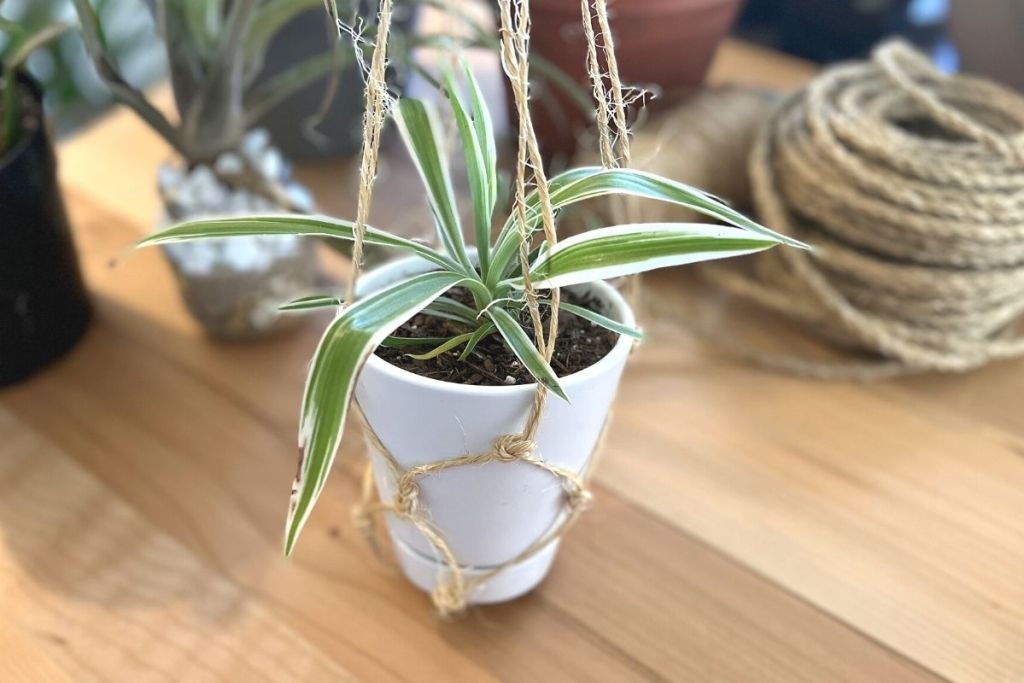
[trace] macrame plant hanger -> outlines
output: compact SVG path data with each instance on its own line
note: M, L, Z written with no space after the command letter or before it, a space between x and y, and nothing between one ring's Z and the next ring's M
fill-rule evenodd
M447 570L430 597L442 617L463 610L474 590L499 573L530 558L561 537L578 518L592 497L586 487L588 471L582 475L539 458L535 440L547 399L547 390L539 383L522 431L498 436L486 453L461 455L404 469L364 418L362 427L367 439L384 460L396 484L393 501L377 500L372 469L368 463L364 478L362 499L353 512L353 518L373 544L377 536L375 522L377 515L387 512L414 525L435 550ZM560 482L565 498L565 511L549 530L515 557L482 573L468 578L446 540L443 531L432 524L419 496L421 478L453 468L491 462L523 462L547 471ZM530 246L526 200L528 176L537 190L544 236L551 246L558 242L548 183L528 104L529 88L529 0L499 0L501 64L511 86L519 122L514 211L519 231L519 256L523 265L525 296L539 351L550 361L554 352L558 326L559 290L551 291L551 313L545 333L538 300L526 266ZM588 44L588 69L598 103L597 116L602 162L605 168L616 168L629 162L629 139L622 93L605 0L592 0L581 0L582 17ZM354 232L353 269L345 305L353 303L362 264L363 243L376 173L380 138L390 101L385 76L393 0L381 0L374 51L366 81L366 99L357 216ZM610 83L606 88L599 63L599 48L605 59ZM595 14L602 41L599 46L593 23Z

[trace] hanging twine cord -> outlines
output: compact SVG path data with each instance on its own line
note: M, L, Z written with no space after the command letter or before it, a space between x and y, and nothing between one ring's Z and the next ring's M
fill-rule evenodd
M551 310L548 333L545 341L537 296L529 274L528 259L530 239L527 233L526 174L530 171L537 190L541 212L544 237L552 248L558 241L546 175L529 108L529 43L530 23L529 0L499 0L500 38L501 48L500 52L502 67L510 83L518 120L517 168L514 201L520 238L519 255L524 277L524 289L539 351L550 361L554 351L560 296L557 288L551 291ZM538 412L543 409L546 391L539 384L535 406Z
M352 257L353 267L345 302L346 307L355 301L358 281L362 269L365 233L376 179L381 135L391 102L386 82L387 52L392 15L393 0L381 0L378 15L378 29L371 64L366 74L365 103L356 224L354 228L354 241ZM339 30L343 29L339 22Z
M834 67L786 102L759 132L750 163L755 205L764 224L815 244L815 252L779 248L757 258L753 276L717 265L705 269L713 281L729 292L793 319L840 346L877 355L879 360L820 361L768 353L734 344L732 350L761 365L821 378L873 379L924 371L966 371L994 360L1024 354L1024 338L1013 328L1024 311L1024 99L986 80L941 74L922 55L903 42L890 42L875 50L871 61Z
M583 27L587 45L587 67L595 101L599 150L602 167L608 169L629 167L631 163L631 136L627 121L627 108L615 53L614 38L610 28L606 0L580 0ZM612 215L617 224L634 223L638 213L635 196L615 196L611 202ZM640 276L635 275L627 277L623 288L630 306L636 309L640 294ZM604 57L607 73L602 70L600 56ZM594 29L595 16L598 24L600 39ZM609 85L605 85L606 75Z
M606 0L581 0L581 10L584 32L587 44L587 61L588 73L597 105L596 114L598 125L598 142L603 168L629 167L631 163L630 134L627 122L627 112L614 44L614 38L610 28ZM599 47L607 65L607 75L602 71L599 54ZM600 42L594 30L594 19L595 15L600 32ZM610 86L604 86L605 74Z
M381 455L396 486L392 501L376 500L372 467L368 466L364 477L362 501L353 509L353 520L376 548L376 517L385 511L414 525L447 568L447 575L440 580L430 597L442 617L463 610L472 593L503 570L526 561L562 537L592 500L587 485L589 467L582 473L547 462L536 454L536 438L547 397L547 390L539 383L522 431L497 437L488 451L428 462L405 469L364 418L362 429L372 449ZM564 494L564 511L544 534L513 558L468 578L441 530L433 525L421 499L421 479L453 468L491 463L524 463L545 470L559 481ZM526 194L528 172L538 192L544 237L551 246L558 242L547 180L529 109L529 0L499 0L502 66L511 84L520 123L519 128L515 207L520 239L520 256L524 274L524 287L538 348L549 361L554 353L558 324L559 290L551 291L551 312L546 335L540 314L537 293L529 277ZM367 81L367 112L365 122L353 276L348 298L353 297L361 266L362 241L376 173L376 159L387 99L384 75L391 2L387 0L381 5L378 37ZM602 447L605 431L603 427L595 451ZM629 144L625 131L619 138L619 144ZM622 91L615 73L612 87ZM624 126L624 110L615 117ZM622 107L621 91L614 100ZM604 0L597 1L604 12Z

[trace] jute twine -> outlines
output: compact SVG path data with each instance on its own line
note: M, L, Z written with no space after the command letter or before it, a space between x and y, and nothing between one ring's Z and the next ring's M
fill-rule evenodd
M923 371L966 371L993 360L1024 354L1024 340L1014 326L1024 311L1024 99L986 80L941 74L920 54L903 42L890 42L876 49L870 62L842 65L829 70L786 102L759 132L750 164L755 204L763 224L813 243L815 252L778 248L758 258L752 277L721 265L707 269L713 280L732 293L787 316L846 348L875 353L877 360L818 361L733 346L733 350L765 366L822 378L870 379Z
M473 592L497 574L536 555L568 531L592 498L586 487L587 475L548 462L537 455L536 435L547 398L547 390L539 383L522 431L498 436L489 450L404 468L364 418L362 428L372 448L382 456L395 483L395 495L391 501L376 500L372 467L367 466L361 502L353 509L353 519L373 543L376 539L375 516L387 512L414 525L435 550L447 569L447 575L440 579L430 597L442 617L463 610ZM441 530L431 523L420 496L422 478L454 468L492 463L522 462L542 469L560 481L564 496L564 512L543 535L513 558L468 578ZM526 215L527 173L538 191L545 239L553 246L557 241L548 185L528 106L529 82L528 48L530 23L529 0L499 0L502 66L512 86L519 123L515 208L520 237L520 257L523 264L525 294L538 348L549 361L554 353L558 321L559 290L551 291L551 311L547 333L543 327L536 290L529 278L526 264L529 248ZM387 102L384 74L392 0L381 1L378 34L367 84L358 216L356 225L352 283L346 302L351 303L361 267L362 245L376 171L376 158ZM600 14L606 17L605 0L594 0ZM601 448L604 431L595 449Z
M608 169L629 167L631 163L631 135L627 120L627 109L615 51L614 40L609 21L606 0L580 0L583 25L587 46L587 68L597 106L596 111L598 145L602 167ZM633 223L637 214L636 197L618 195L612 198L611 207L614 220L620 224ZM635 309L638 303L640 292L640 277L635 275L626 278L624 289L628 302ZM593 28L596 17L600 38ZM603 55L606 71L602 68L601 61ZM609 83L605 85L606 75Z

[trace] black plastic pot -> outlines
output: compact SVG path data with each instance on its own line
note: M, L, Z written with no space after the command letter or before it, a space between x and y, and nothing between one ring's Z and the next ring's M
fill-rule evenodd
M91 316L91 309L83 283L56 175L56 161L43 120L40 89L23 76L19 80L30 103L19 142L0 157L0 386L22 380L50 363L70 349L86 330Z

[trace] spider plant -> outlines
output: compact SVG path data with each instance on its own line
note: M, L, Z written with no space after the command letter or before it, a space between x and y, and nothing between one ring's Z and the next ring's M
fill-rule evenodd
M442 127L430 103L403 98L392 109L392 116L421 177L441 247L436 249L373 227L366 228L365 243L402 251L430 262L435 268L364 296L347 308L333 296L309 297L291 303L290 308L336 307L337 314L322 337L311 364L301 409L299 439L302 455L286 524L285 551L289 555L322 489L338 447L360 369L378 345L409 342L388 336L418 312L461 320L468 332L448 339L416 339L412 343L436 345L432 354L460 350L464 359L485 336L498 335L540 384L565 400L560 380L518 320L524 305L524 279L520 264L520 229L514 212L493 235L492 221L498 188L494 134L489 111L472 74L464 67L468 96L463 96L452 72L442 79L457 125L468 172L476 247L475 260L464 238L444 152ZM679 204L734 227L705 224L634 224L600 228L550 245L542 242L529 255L528 274L535 289L543 291L665 267L762 251L783 244L803 248L801 243L763 227L698 189L646 172L591 167L570 170L550 180L550 199L554 211L584 200L609 195L629 195ZM268 215L191 221L174 226L139 242L143 246L198 239L251 235L294 234L354 240L355 223L323 216ZM591 310L563 304L561 309L620 333L636 336L640 333ZM532 237L543 220L536 190L526 196L525 231ZM463 287L472 294L473 305L462 304L444 294L454 287Z
M35 27L28 27L16 22L0 17L0 38L2 38L3 56L0 60L0 155L14 147L21 138L23 120L25 116L18 78L25 63L33 52L74 26L63 22L50 23Z

